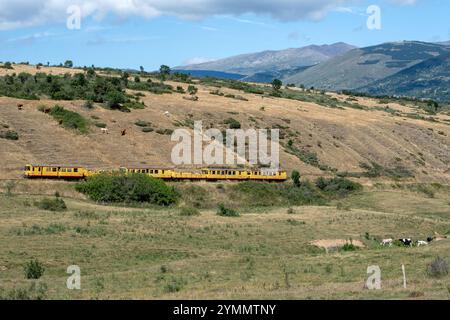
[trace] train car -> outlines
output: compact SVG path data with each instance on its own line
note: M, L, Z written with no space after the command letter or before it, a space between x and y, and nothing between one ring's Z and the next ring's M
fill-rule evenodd
M274 171L266 170L254 170L232 169L228 168L224 169L216 168L212 168L203 170L206 175L208 180L229 180L242 181L249 180L272 181L283 181L287 180L287 172L283 170Z
M221 180L238 181L254 180L259 181L277 181L281 182L287 180L287 174L284 170L279 171L247 169L215 168L207 168L196 171L182 171L164 168L120 168L120 171L126 174L145 174L158 179L179 181L188 180L196 180L217 181ZM43 178L66 179L81 179L105 172L114 172L112 171L104 171L88 169L80 166L35 165L26 165L24 175L28 178Z
M79 179L83 179L86 177L92 176L95 172L80 166L68 166L46 165L32 165L30 164L25 166L25 177L30 178L42 178Z

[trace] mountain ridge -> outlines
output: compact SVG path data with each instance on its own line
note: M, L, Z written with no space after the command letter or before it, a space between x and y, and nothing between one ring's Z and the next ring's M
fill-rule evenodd
M330 45L311 45L299 48L292 48L281 50L267 50L259 52L242 54L199 64L195 64L184 66L175 67L174 70L202 70L217 71L229 73L242 74L250 76L256 73L269 72L276 72L289 69L314 65L349 51L357 47L342 42L338 42Z

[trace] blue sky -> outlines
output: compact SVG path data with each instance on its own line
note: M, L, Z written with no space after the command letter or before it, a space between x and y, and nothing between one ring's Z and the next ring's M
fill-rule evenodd
M24 61L57 64L71 58L77 66L92 65L125 68L138 68L142 65L147 70L155 70L162 64L173 66L222 58L242 53L300 47L312 44L328 44L341 41L362 47L390 41L409 40L434 41L450 41L450 25L448 17L450 10L450 2L442 0L384 0L380 1L350 0L280 0L276 1L262 0L177 0L129 0L69 1L63 0L54 8L54 1L26 0L0 0L0 61ZM70 30L66 27L67 9L73 3L79 4L83 13L80 30ZM373 3L381 8L381 30L369 30L366 25L367 17L366 8Z

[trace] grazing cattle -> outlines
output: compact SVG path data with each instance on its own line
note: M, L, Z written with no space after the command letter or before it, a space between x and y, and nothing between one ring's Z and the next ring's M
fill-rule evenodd
M412 239L408 238L403 238L405 239L399 239L400 242L405 246L407 246L412 247L412 243L413 243Z
M428 242L420 240L417 242L417 246L419 247L424 245L428 245Z
M165 111L167 112L164 112L164 114L166 117L170 117L170 115L169 111Z
M110 131L106 128L101 128L101 132L104 134L108 134L109 132Z
M380 244L380 245L385 246L392 246L393 243L393 239L383 239L381 243Z
M428 243L432 242L434 239L434 237L428 237L427 240Z
M18 110L22 110L23 108L23 104L17 104L17 106Z

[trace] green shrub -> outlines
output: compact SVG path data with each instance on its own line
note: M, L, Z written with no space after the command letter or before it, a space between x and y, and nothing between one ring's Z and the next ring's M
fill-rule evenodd
M200 215L200 213L198 209L191 207L182 207L180 211L180 215L183 216L196 216Z
M321 190L329 195L335 195L340 197L345 196L350 193L357 191L362 190L362 185L360 184L344 178L337 177L328 179L321 177L316 180L316 186Z
M106 128L107 126L107 124L106 123L96 122L95 125L96 127L101 128Z
M18 140L19 138L19 136L17 132L12 130L9 130L5 132L0 132L0 138L6 139L9 140Z
M77 113L72 111L67 110L60 106L57 105L50 110L50 115L54 118L59 121L62 126L69 129L74 129L82 133L88 133L88 123L86 119Z
M229 118L224 121L224 124L228 124L230 129L240 129L241 127L241 126L240 122L236 120L233 118Z
M146 121L140 120L136 121L134 124L137 126L142 127L146 127L151 126L151 123Z
M52 199L46 198L45 198L40 201L35 203L36 206L40 209L44 210L57 212L58 211L63 211L67 209L67 207L63 199L59 198Z
M219 204L218 208L217 215L227 217L239 217L240 215L238 212L233 209L225 207L225 205L223 204Z
M153 128L149 127L144 127L143 129L142 127L142 132L147 133L152 132L155 130Z
M44 273L45 269L43 265L37 260L35 259L36 260L32 260L25 264L24 269L24 271L26 279L39 279Z
M170 129L159 129L155 131L157 132L156 133L160 134L161 135L172 135L172 134L174 130Z
M178 195L173 188L168 186L164 181L156 179L146 175L138 174L125 175L120 173L110 174L105 173L88 178L87 180L76 185L76 190L87 195L94 201L116 203L147 203L166 206L176 203Z
M124 107L130 109L145 109L145 104L141 102L133 101L129 101L131 102L126 102L124 103Z
M351 243L345 243L347 244L343 244L345 245L341 247L341 250L345 252L349 252L356 251L357 249L357 247Z
M293 170L291 174L291 178L293 182L296 187L300 187L300 173L298 171L294 170Z

